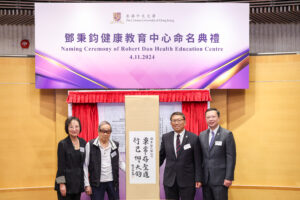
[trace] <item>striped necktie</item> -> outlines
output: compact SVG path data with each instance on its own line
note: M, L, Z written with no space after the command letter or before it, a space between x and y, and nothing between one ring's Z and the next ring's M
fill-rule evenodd
M180 136L181 135L177 134L176 145L176 155L177 155L181 147L180 142Z

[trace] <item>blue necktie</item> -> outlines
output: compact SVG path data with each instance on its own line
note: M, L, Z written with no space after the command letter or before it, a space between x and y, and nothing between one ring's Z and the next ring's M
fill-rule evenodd
M209 144L209 147L212 148L215 136L215 133L213 131L211 132L212 136L211 140Z

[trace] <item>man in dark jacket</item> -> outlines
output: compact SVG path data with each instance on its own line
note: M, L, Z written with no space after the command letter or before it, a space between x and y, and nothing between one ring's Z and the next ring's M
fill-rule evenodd
M110 200L115 200L119 199L119 166L125 171L125 165L122 161L120 166L119 161L119 143L110 139L110 137L112 130L110 123L106 121L100 123L98 130L99 137L88 142L86 146L86 156L84 166L84 178L85 192L89 195L91 195L92 200L103 200L106 191Z
M203 177L203 194L204 200L228 200L228 189L231 185L234 178L234 172L236 160L236 150L234 138L232 132L223 128L219 126L219 122L220 112L214 108L210 108L206 110L205 116L209 128L206 130L200 133L200 145L202 149Z
M172 127L174 131L172 131L163 135L161 144L160 153L160 166L166 160L163 183L165 191L166 199L185 200L193 200L195 195L195 188L199 188L201 185L201 156L198 136L195 134L185 130L184 127L186 123L184 114L180 112L174 112L170 118Z

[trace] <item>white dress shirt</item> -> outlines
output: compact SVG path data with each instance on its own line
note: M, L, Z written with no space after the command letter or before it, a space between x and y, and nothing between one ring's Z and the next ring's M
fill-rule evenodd
M185 128L183 131L179 133L176 133L174 130L174 150L177 157L176 151L177 149L176 148L177 144L176 143L177 139L177 135L179 134L180 135L179 140L180 138L180 143L181 145L184 137L185 132Z

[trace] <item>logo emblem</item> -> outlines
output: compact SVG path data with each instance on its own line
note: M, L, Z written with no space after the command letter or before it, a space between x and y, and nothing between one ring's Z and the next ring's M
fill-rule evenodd
M119 22L121 19L121 13L120 12L117 12L113 13L113 18L115 22Z
M113 21L110 23L122 23L120 24L124 23L121 21L121 12L114 12L113 15Z

